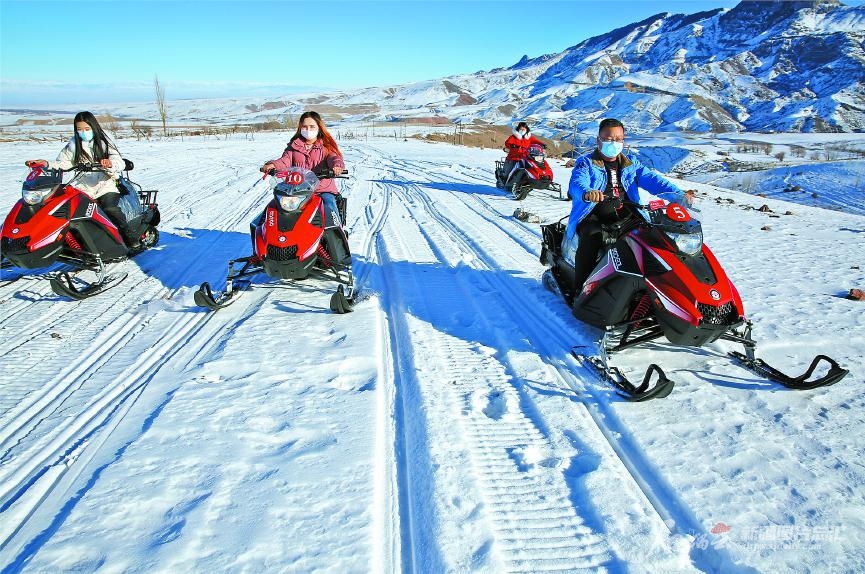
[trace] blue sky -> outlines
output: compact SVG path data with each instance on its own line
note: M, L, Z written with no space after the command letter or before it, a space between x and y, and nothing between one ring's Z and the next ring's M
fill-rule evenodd
M0 0L0 107L60 103L108 103L118 101L149 101L153 96L153 77L157 73L168 98L268 95L322 88L348 88L397 84L512 65L525 54L532 57L560 51L583 40L661 12L690 13L738 4L735 0L587 0L435 1L267 1L263 2L150 0L145 2ZM844 2L860 6L865 0Z

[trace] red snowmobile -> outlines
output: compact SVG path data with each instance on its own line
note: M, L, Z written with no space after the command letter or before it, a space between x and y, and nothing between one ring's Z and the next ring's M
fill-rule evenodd
M347 235L343 229L347 200L339 194L335 196L337 212L326 209L326 204L317 190L321 179L332 178L347 179L328 170L317 174L301 168L293 167L286 171L272 171L265 175L273 189L273 198L262 213L250 226L253 255L229 261L225 291L215 296L208 282L203 283L194 295L195 304L215 311L232 303L236 295L250 285L252 276L263 273L272 278L298 280L314 277L336 280L339 284L330 301L330 309L339 314L350 312L354 301L354 281Z
M598 262L579 293L575 292L575 245L562 247L565 231L564 221L542 226L541 262L550 266L541 279L547 288L561 295L572 306L573 314L582 321L605 331L598 344L599 354L592 356L573 352L576 358L618 389L626 400L638 401L670 395L674 384L657 364L650 365L640 385L631 384L620 370L608 364L608 355L653 340L664 338L674 345L697 347L722 339L741 344L745 353L731 351L730 356L740 364L758 374L792 389L811 389L839 382L848 372L826 355L817 356L803 375L796 377L786 375L755 356L756 342L751 338L752 324L745 316L742 301L735 287L709 248L704 244L700 222L682 205L657 199L645 205L623 201L627 216L602 228L604 245ZM820 363L825 361L830 368L824 376L809 381ZM658 376L653 387L651 381L653 374Z
M141 247L133 252L129 250L116 226L105 214L94 199L76 187L76 179L85 173L104 170L96 164L81 164L67 170L33 167L22 186L22 199L15 204L3 223L0 242L3 268L34 269L48 267L58 262L70 265L74 270L48 274L51 287L56 294L78 300L92 296L122 281L127 273L106 274L106 264L125 259L157 244L159 236L157 228L160 219L155 190L145 190L128 178L128 172L133 169L133 163L126 159L125 175L118 180L118 188L121 193L119 205L126 216L130 230L140 237ZM76 172L68 184L62 184L63 172ZM95 273L96 278L90 282L84 279L85 272Z
M544 146L533 143L529 148L526 157L515 163L510 173L504 173L505 165L505 160L496 161L495 173L497 182L497 187L508 190L516 200L524 200L533 189L550 190L559 193L560 199L562 191L560 184L553 182L553 173L549 164L545 159Z

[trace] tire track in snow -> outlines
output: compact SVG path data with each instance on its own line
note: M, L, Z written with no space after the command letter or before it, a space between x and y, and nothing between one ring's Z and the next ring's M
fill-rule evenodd
M4 517L5 528L0 533L0 549L4 549L23 524L35 511L55 485L82 454L97 432L108 423L129 399L135 400L155 373L190 342L212 315L198 315L198 320L192 320L187 316L177 317L166 331L171 335L159 339L146 353L119 373L112 384L106 385L90 399L86 406L73 416L67 418L42 441L10 460L4 462L0 485L0 516ZM105 361L92 368L96 369L109 362ZM91 365L87 365L85 370L90 370ZM116 336L109 333L109 339Z
M64 311L55 323L87 306L96 307L91 314L96 320L97 339L90 341L88 330L75 330L67 346L68 364L60 373L53 375L58 362L56 350L42 346L17 364L22 367L16 372L6 368L3 398L4 411L0 417L0 514L4 527L0 532L0 549L8 547L11 540L43 503L60 480L70 481L84 468L79 459L95 457L98 449L92 445L94 435L109 424L116 426L143 390L151 377L183 347L179 342L191 340L216 315L204 313L184 314L165 323L162 313L149 314L144 320L136 313L127 313L149 297L153 301L174 299L185 287L167 288L160 284L154 289L140 289L148 283L156 283L146 274L141 282L116 286L123 293L115 300L98 298L78 303L56 302L49 306L43 317L58 307ZM223 229L231 229L260 207L254 203L245 210L224 209L214 223ZM153 342L148 352L140 356L127 345L134 336L152 337ZM211 261L197 260L181 269L174 281L179 284ZM212 230L198 239L205 241L208 249L219 241L222 232ZM21 313L29 311L37 300L21 306ZM234 314L228 313L215 322L224 323ZM34 389L32 384L47 379L48 383ZM19 338L28 337L26 328ZM105 386L105 378L114 382ZM34 322L44 330L44 323ZM130 316L121 320L123 312ZM31 382L18 384L14 380Z
M435 329L421 328L414 319L406 319L406 308L429 307L421 316L435 318L442 308L463 306L472 300L471 290L459 276L426 277L423 271L413 272L402 264L403 270L394 272L387 282L398 366L396 370L403 374L397 386L403 390L403 419L411 404L416 418L419 401L433 401L424 397L429 391L421 377L406 375L415 371L428 372L448 390L441 399L449 403L446 412L461 412L459 438L467 444L466 462L475 469L473 475L484 501L477 513L489 517L496 542L486 541L479 533L475 560L482 556L485 565L500 559L509 572L531 572L598 568L610 563L612 555L604 540L575 511L568 486L557 468L560 462L550 457L535 460L536 454L552 450L546 438L519 407L521 399L511 383L508 368L491 357L492 351ZM402 228L396 238L391 237L386 250L395 252L384 268L398 267L417 247L417 238L409 247L401 237L406 232ZM431 451L433 438L415 422L406 429L406 451ZM420 235L432 251L432 259L447 265L449 258L441 250L442 238L433 239L422 221L416 221ZM410 505L419 506L417 490L423 495L434 488L423 474L408 481ZM414 219L424 209L417 198L396 186L389 186ZM409 340L422 343L434 358L424 362L399 347ZM428 554L416 557L416 563L428 563L430 549L437 541L423 541L424 533L414 533L420 548ZM427 507L419 509L425 525L436 513L436 509ZM408 470L416 469L423 455L413 453L415 460L406 463ZM423 305L425 292L435 293L436 304ZM430 418L448 416L426 406ZM474 312L481 318L484 310L474 302ZM429 421L433 429L443 422L437 419ZM441 561L453 560L452 556L438 556ZM423 286L417 281L423 275Z
M134 309L144 301L173 300L183 288L166 288L163 283L183 285L187 277L208 277L204 269L213 269L213 260L194 259L173 274L157 280L142 270L139 282L131 281L139 274L128 268L135 260L113 264L110 269L127 268L131 276L107 293L82 302L67 301L54 295L46 281L42 281L38 291L22 302L8 315L4 315L6 322L26 317L17 330L7 326L9 333L0 344L0 352L6 357L7 365L4 374L3 392L0 396L0 425L5 418L8 410L22 403L30 392L33 379L37 381L52 378L58 353L70 363L78 362L80 354L101 353L103 347L92 347L89 337L92 332L101 332L107 329L125 309ZM251 214L260 208L260 196L245 209L233 209L234 197L228 197L225 209L212 210L219 215L212 221L214 229L195 238L200 252L209 253L220 242L223 233L252 218ZM71 333L66 321L84 312L88 312L93 320L92 330L75 330ZM49 329L57 331L58 337L52 341L41 341L31 349L24 346L35 341ZM159 247L146 262L145 266L158 265ZM264 186L260 186L264 196L269 193ZM32 380L29 384L18 384L24 380ZM220 261L219 270L224 269L224 262ZM171 222L168 218L161 227ZM33 312L38 306L41 312Z
M380 307L377 311L377 341L378 371L376 384L375 451L373 499L371 506L374 542L371 560L371 572L406 572L403 550L412 546L405 538L402 525L408 523L400 513L403 506L399 466L403 456L398 447L396 412L396 375L394 371L392 340L387 315ZM377 285L380 281L377 266L381 263L379 255L380 234L387 222L391 207L391 195L387 193L373 193L380 190L370 185L362 210L355 210L356 216L352 217L352 206L361 204L359 186L352 186L351 192L345 196L350 199L346 227L351 229L350 239L359 233L364 233L359 249L352 247L355 278L358 290ZM345 151L357 153L350 145ZM357 179L359 171L355 170L353 178Z
M696 536L708 534L688 504L676 494L672 487L647 458L636 442L630 429L621 422L609 405L608 392L597 390L594 375L571 359L568 353L576 333L572 332L547 305L531 305L525 301L525 293L517 289L511 281L499 280L495 292L500 294L504 300L503 308L510 309L514 324L521 327L520 331L529 334L531 342L540 350L539 354L553 367L558 386L571 388L580 399L585 411L624 466L631 478L643 493L649 503L663 520L676 522L675 532L690 532ZM409 184L404 189L414 191L414 197L424 205L431 219L447 228L455 243L467 251L476 255L486 270L493 271L503 266L491 256L494 251L487 246L502 243L472 224L468 225L469 231L456 224L457 217L443 214L429 196ZM724 548L709 548L701 552L694 547L692 554L694 565L706 571L733 565L735 561ZM535 315L539 309L545 310L548 321L528 321L523 318ZM460 223L466 223L473 216L489 220L470 209L461 212L469 215ZM461 194L446 191L461 204L467 204ZM516 257L510 257L517 269L525 267ZM500 233L509 234L498 225L494 226Z

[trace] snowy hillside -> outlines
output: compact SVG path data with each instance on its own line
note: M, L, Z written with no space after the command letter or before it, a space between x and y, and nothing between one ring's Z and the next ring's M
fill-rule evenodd
M635 132L861 132L865 127L865 6L849 7L836 0L773 2L746 0L731 9L689 14L663 13L583 41L559 53L527 58L510 67L401 85L326 93L214 100L170 100L169 117L174 124L247 124L295 117L311 106L323 113L353 121L445 118L460 123L484 122L503 125L517 119L533 119L547 135L560 137L575 132L594 133L599 117L619 117ZM153 103L102 106L95 102L93 112L109 112L125 121L152 122L158 118ZM56 114L24 110L5 110L3 124L52 121ZM580 4L571 4L561 17L578 17Z
M351 315L333 315L327 308L331 284L258 282L231 307L211 314L193 306L192 292L205 279L219 286L228 260L249 250L248 224L268 198L256 168L283 150L284 133L245 138L120 142L123 154L136 162L133 180L160 191L160 247L120 264L130 277L109 292L78 303L59 299L39 276L0 286L0 572L574 572L849 572L865 570L865 442L861 430L865 421L865 304L842 298L849 287L865 287L865 218L699 185L705 238L740 290L764 359L798 372L816 353L828 353L851 371L842 383L813 391L788 391L728 362L724 342L694 352L653 345L626 353L618 364L632 374L657 361L678 384L668 399L628 404L577 365L571 347L591 344L600 333L576 321L562 302L541 286L539 226L512 218L516 204L491 185L495 151L380 139L341 143L352 175L344 184L355 270L365 296ZM0 144L0 204L5 212L19 196L23 159L56 155L57 143ZM567 215L570 205L536 191L522 205L548 222ZM556 179L566 182L570 171L556 164Z

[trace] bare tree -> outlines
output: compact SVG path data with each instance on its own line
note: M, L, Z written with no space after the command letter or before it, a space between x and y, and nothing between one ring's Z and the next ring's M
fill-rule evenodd
M120 124L118 120L114 117L109 114L106 114L102 123L109 132L115 137L119 138Z
M159 84L158 75L154 75L154 83L156 98L157 109L163 126L163 135L167 137L167 129L166 125L167 117L167 108L165 98L165 93L164 88Z
M142 137L146 138L149 142L151 133L151 127L149 126L138 124L137 120L133 120L130 128L139 142Z

